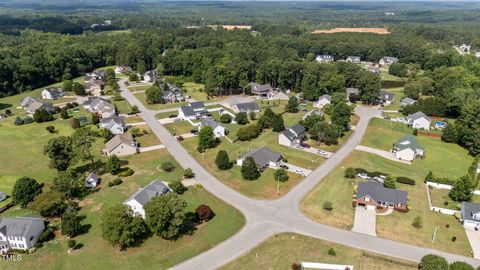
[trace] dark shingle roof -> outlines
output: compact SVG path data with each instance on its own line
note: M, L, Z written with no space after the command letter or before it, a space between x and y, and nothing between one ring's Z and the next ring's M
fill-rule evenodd
M393 93L382 90L381 90L379 94L380 98L383 100L391 101L392 100L395 98L395 94Z
M305 128L301 125L298 124L293 126L289 129L291 130L296 134L301 134L305 132Z
M180 109L186 117L187 116L195 116L195 112L194 112L192 107L188 106L184 106L186 105L182 106L181 105Z
M269 149L265 147L263 147L251 151L244 154L240 157L240 159L247 158L245 157L251 156L259 167L263 167L269 163L270 161L274 162L278 162L282 157L280 153L274 152Z
M467 202L462 202L462 209L461 207L462 214L462 218L466 220L476 221L480 221L479 219L475 219L473 218L473 214L476 214L480 212L480 204L473 203Z
M412 114L410 114L408 115L407 118L408 119L416 120L420 118L425 118L429 121L431 121L431 120L427 115L420 111Z
M164 195L170 192L170 190L164 183L159 180L155 180L146 186L140 189L128 198L125 202L127 202L131 200L135 200L141 204L143 206L148 203L152 199L157 196Z
M259 111L260 109L257 103L255 102L247 102L243 103L239 103L235 105L237 106L239 112L244 112Z
M372 182L368 182L364 183L358 183L357 199L363 197L368 196L377 202L381 202L397 204L398 203L407 204L408 200L408 192L401 190L386 188L381 185L383 184Z
M44 228L44 223L43 219L39 218L27 217L21 217L9 218L5 217L0 220L0 230L4 235L9 236L16 236L25 237L27 233L31 227L40 227Z
M194 102L190 103L190 108L191 106L194 110L203 109L205 108L204 102L200 101L196 102Z

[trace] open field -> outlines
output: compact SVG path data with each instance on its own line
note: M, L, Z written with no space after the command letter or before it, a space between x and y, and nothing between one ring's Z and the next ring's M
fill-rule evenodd
M258 246L241 257L221 268L225 270L229 269L233 270L262 269L290 269L293 262L311 262L353 265L355 270L413 270L418 268L415 263L393 259L383 256L374 254L366 253L360 250L301 235L290 233L282 233L265 241ZM328 251L331 247L335 250L337 256L332 256L328 255Z
M158 145L162 143L160 141L147 125L140 125L133 128L137 128L141 130L146 130L147 132L148 133L135 138L135 140L139 143L141 147L145 147Z
M316 34L321 34L326 33L330 34L335 33L371 33L383 35L387 34L391 34L390 33L387 28L336 28L327 30L317 29L315 30L311 33Z
M448 195L450 190L429 188L430 196L432 201L432 205L438 207L450 209L459 211L461 207L461 203L453 201ZM472 199L473 204L474 203L480 203L480 196L478 195L474 195Z

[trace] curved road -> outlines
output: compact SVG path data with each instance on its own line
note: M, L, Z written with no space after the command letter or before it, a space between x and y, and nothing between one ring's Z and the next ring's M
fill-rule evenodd
M324 225L317 223L304 216L300 209L300 201L353 151L360 142L371 118L379 115L379 111L372 108L358 107L355 112L361 117L354 132L341 148L282 198L271 201L257 200L249 198L233 190L218 180L193 158L169 132L158 121L155 116L155 111L148 110L125 86L126 78L119 81L122 96L132 105L136 105L140 109L142 117L170 153L183 168L191 168L196 175L196 179L211 193L233 206L243 213L246 219L246 224L240 231L230 238L207 251L177 265L171 269L216 269L226 264L257 246L263 241L277 233L286 232L293 232L340 244L410 261L419 261L425 254L437 254L443 256L449 261L465 261L476 267L480 265L480 261L467 257L438 251L361 234Z

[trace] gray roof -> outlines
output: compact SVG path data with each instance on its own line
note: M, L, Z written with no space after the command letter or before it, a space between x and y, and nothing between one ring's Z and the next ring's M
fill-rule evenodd
M48 87L50 88L45 88L44 90L50 93L52 96L57 97L62 96L64 94L64 90L62 88L58 87Z
M287 137L290 141L297 139L300 137L303 137L305 132L305 128L302 126L297 124L286 130L282 132L283 135Z
M300 134L301 134L305 132L305 128L301 125L298 124L293 126L289 129L295 132L293 133Z
M252 87L252 91L259 92L268 92L274 89L272 87L269 83L265 84L262 84L262 85L255 82L250 82L248 85Z
M29 106L31 106L29 105L36 101L37 100L29 96L26 97L21 101L21 106L25 108Z
M155 78L156 75L154 70L149 70L151 71L147 71L142 75L144 76L148 76L152 78Z
M239 112L244 112L259 111L260 109L257 103L255 102L247 102L243 103L239 103L235 105L237 106Z
M371 198L377 202L397 204L407 204L408 200L408 192L401 190L393 189L389 188L385 188L382 184L374 182L362 182L358 184L357 199L367 196L371 197Z
M144 187L140 189L128 198L125 202L127 202L131 200L135 200L141 204L143 206L145 206L149 201L155 197L162 195L164 195L170 192L170 190L164 183L157 179L157 180L152 181L151 183Z
M478 221L480 221L480 219L475 219L473 218L473 214L476 214L480 212L480 204L473 203L467 202L462 202L462 206L461 210L462 214L462 218L465 220Z
M421 118L425 118L429 121L431 121L431 119L425 114L422 112L421 111L411 114L410 113L407 117L407 119L416 120Z
M131 145L129 146L135 147L135 143L133 138L131 134L129 133L123 133L125 134L120 134L116 135L110 140L105 144L105 149L109 152L113 151L113 150L119 146L119 145L124 144Z
M187 116L195 116L195 113L192 107L184 105L185 106L181 106L180 109L186 117Z
M408 148L413 149L411 150L416 151L418 149L424 150L424 147L420 144L417 142L416 138L412 135L406 135L398 140L394 145L395 150L398 151Z
M90 172L86 178L87 180L89 179L93 179L97 181L98 181L99 178L97 174L95 173L97 172L91 172L91 174Z
M401 100L401 103L408 104L406 105L412 104L416 102L417 101L409 97L405 97L405 98Z
M203 109L205 108L204 102L200 101L196 102L194 102L190 103L190 108L191 106L194 110Z
M384 100L391 101L395 98L395 94L393 93L382 90L379 93L379 95L380 99Z
M285 130L280 134L282 134L286 137L291 141L296 139L296 137L294 133L293 133L289 130Z
M214 129L218 126L222 126L219 123L214 120L210 119L202 119L200 122L200 126L209 126L213 128Z
M318 100L321 100L325 98L326 99L331 102L332 97L329 95L325 95L327 94L320 96Z
M240 159L247 158L245 157L251 156L259 167L263 167L272 161L273 162L278 162L282 157L280 153L274 152L269 149L265 147L263 147L251 151L244 154L240 157Z
M100 127L108 129L112 128L115 125L113 124L117 124L123 126L125 125L124 117L118 116L112 116L114 117L102 118L100 120Z
M41 109L43 109L47 111L52 112L54 111L54 107L52 103L46 103L35 100L27 107L28 112L34 113L38 110Z
M7 236L14 236L25 237L27 233L31 227L39 227L44 228L44 220L40 218L28 217L5 217L0 220L0 232Z

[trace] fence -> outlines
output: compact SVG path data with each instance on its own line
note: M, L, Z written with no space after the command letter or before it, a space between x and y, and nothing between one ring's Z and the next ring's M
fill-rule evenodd
M427 181L426 180L426 185L438 189L442 189L451 190L452 188L452 186L451 185L443 184ZM480 195L480 190L474 190L473 193L475 195Z

